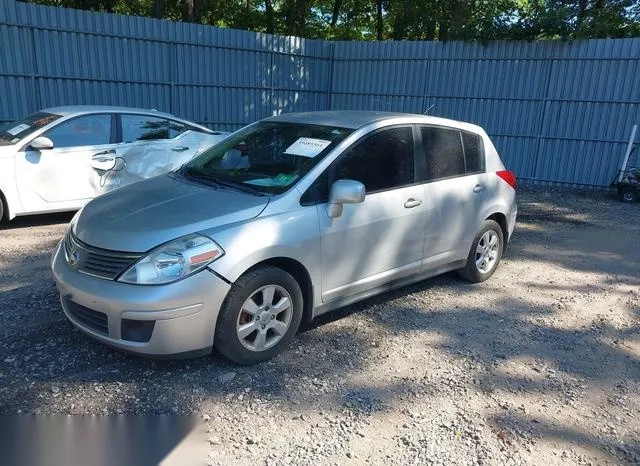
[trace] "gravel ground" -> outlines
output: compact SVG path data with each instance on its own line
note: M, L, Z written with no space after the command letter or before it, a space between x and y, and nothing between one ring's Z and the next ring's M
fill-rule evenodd
M499 270L489 282L470 286L450 274L408 287L325 316L296 338L292 348L271 362L248 368L233 365L217 355L186 361L154 361L121 354L85 337L64 320L47 266L51 250L64 233L70 214L16 220L0 233L0 413L131 414L197 413L208 424L208 457L203 459L211 464L609 464L640 463L640 205L623 205L604 193L572 193L528 188L521 190L519 224Z

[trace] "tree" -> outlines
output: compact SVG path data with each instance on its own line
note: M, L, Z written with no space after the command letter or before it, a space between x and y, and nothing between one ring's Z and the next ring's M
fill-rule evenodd
M640 37L640 1L636 0L213 0L26 0L36 3L132 15L138 15L219 26L314 38L346 40L437 40L550 39Z

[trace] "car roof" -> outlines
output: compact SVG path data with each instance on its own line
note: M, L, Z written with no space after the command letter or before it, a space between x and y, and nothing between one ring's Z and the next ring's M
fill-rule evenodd
M469 130L475 132L483 132L482 128L474 124L459 121L425 115L393 112L367 111L320 111L316 112L287 113L265 119L268 121L276 121L296 123L326 125L353 129L357 129L366 125L382 121L405 120L409 118L415 123L420 123L452 127Z
M44 112L57 114L63 116L76 113L97 112L127 112L151 114L156 114L160 116L176 118L175 116L170 114L151 109L144 109L132 107L109 106L97 105L75 105L73 106L61 106L48 108L41 110Z
M111 113L115 112L120 113L129 113L153 115L164 118L168 118L192 125L208 132L216 132L201 125L175 116L171 114L153 109L145 109L133 107L115 106L91 105L76 105L72 106L62 106L47 108L40 111L55 114L62 116L66 116L76 114L99 112L107 112Z

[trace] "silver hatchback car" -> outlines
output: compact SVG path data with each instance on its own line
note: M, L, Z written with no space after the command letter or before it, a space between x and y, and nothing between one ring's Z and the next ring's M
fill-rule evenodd
M487 280L495 271L513 231L517 213L514 174L506 170L485 130L471 124L420 115L368 112L321 112L279 115L245 127L182 166L179 170L115 190L91 201L73 218L68 232L54 254L52 267L66 317L77 327L94 338L121 350L157 356L181 356L208 353L214 348L236 363L251 364L272 358L292 340L301 323L329 311L391 289L455 269L471 283Z

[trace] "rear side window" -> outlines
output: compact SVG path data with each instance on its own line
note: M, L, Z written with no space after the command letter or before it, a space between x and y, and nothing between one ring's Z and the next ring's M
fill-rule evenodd
M431 127L421 127L421 133L422 141L426 158L427 174L427 180L434 180L462 175L465 175L465 163L462 142L459 131L450 129Z
M481 148L481 139L479 135L471 133L461 132L462 136L466 165L466 173L469 174L483 172L485 168L484 165L484 154Z
M169 138L169 121L165 119L145 115L121 114L122 134L122 138L125 143L150 140L160 140Z
M170 119L169 124L169 138L172 139L184 133L190 129L187 125L184 124L176 121L171 121Z

